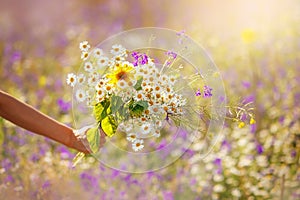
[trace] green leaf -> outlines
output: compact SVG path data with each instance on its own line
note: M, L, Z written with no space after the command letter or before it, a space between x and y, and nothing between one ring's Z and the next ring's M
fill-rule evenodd
M115 133L117 128L117 124L113 116L111 115L109 115L101 121L101 125L102 129L105 133L107 136L112 137Z
M146 101L138 101L137 100L136 105L139 105L143 107L145 111L148 107L148 102Z
M143 80L143 79L141 76L137 81L137 82L134 86L134 87L137 91L142 89L141 85Z
M110 105L110 101L106 100L104 101L96 104L93 109L93 113L97 121L97 122L101 122L103 118L104 119L108 114L108 112L107 111Z
M138 116L142 115L143 111L145 111L148 107L148 102L146 101L139 101L135 102L129 105L130 113L131 115L135 116L139 117Z
M111 110L114 115L122 106L124 104L121 97L120 96L116 96L114 94L111 98Z
M98 126L92 128L87 131L87 139L89 143L91 149L93 153L97 153L99 149L100 141L100 135Z
M82 159L83 158L85 157L85 154L81 152L78 152L74 158L72 162L72 164L73 162L72 167L75 167Z

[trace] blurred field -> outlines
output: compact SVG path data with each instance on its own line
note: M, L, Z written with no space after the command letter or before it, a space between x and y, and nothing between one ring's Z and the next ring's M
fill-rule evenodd
M88 40L93 45L118 32L138 27L153 26L182 30L203 46L219 68L225 85L228 98L233 101L254 101L256 123L239 129L237 123L227 121L222 137L212 153L204 161L198 159L197 154L202 144L199 140L182 158L167 168L159 171L142 174L127 174L108 168L91 158L82 163L74 169L70 168L72 159L76 152L54 142L21 129L0 118L0 199L250 199L300 199L300 25L300 1L296 0L281 1L277 0L251 1L230 0L226 1L185 1L181 0L165 1L138 1L102 0L72 1L0 0L0 89L12 94L58 120L72 126L71 101L72 93L65 83L66 74L80 68L80 51L77 46L81 40Z

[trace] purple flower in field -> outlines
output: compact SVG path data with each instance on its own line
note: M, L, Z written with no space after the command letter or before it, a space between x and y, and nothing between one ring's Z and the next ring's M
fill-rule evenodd
M7 175L4 181L4 182L9 183L7 182L12 183L14 182L14 178L10 175Z
M4 168L7 172L12 166L12 165L11 161L7 158L4 158L6 159L2 160L1 164L2 168Z
M257 143L256 145L256 149L258 154L262 154L264 151L263 146L261 144Z
M34 162L35 162L39 161L40 157L37 153L33 153L30 158L31 161Z
M256 123L255 124L251 124L250 127L250 129L251 133L255 133L257 128Z
M218 167L222 167L222 160L220 158L216 158L214 161L214 164L218 166Z
M175 52L171 51L167 51L166 54L167 55L172 58L175 59L177 58L177 54Z
M204 92L203 90L204 96L203 94L204 99L206 97L211 97L212 95L212 88L210 88L210 87L205 85L204 88Z
M292 150L291 155L292 157L296 157L297 153L295 150Z
M89 190L90 192L90 190L94 191L98 190L99 184L97 178L90 174L86 172L84 172L80 174L80 177L82 185L83 186L85 190Z
M11 61L14 62L21 60L22 55L20 51L16 51L12 54L11 59Z
M60 152L61 159L71 159L75 156L69 151L69 149L64 146L61 146L57 148L58 152Z
M255 100L255 96L254 95L250 95L246 97L246 98L242 101L246 104L250 102L253 102Z
M174 198L174 197L171 191L164 191L163 194L163 199L168 200L173 200Z
M182 30L178 32L175 34L178 36L183 36L185 34L185 30Z
M50 187L51 186L51 182L48 180L47 180L43 183L42 188L45 189L46 189Z
M117 177L120 173L118 170L114 169L112 169L111 179L112 178L113 178Z
M57 100L57 104L62 112L65 113L67 113L71 108L71 103L69 102L64 101L62 98L60 98Z
M197 96L201 96L201 94L200 89L198 89L195 94Z
M222 148L226 148L227 150L231 150L231 146L229 142L227 140L223 140L222 144L221 145Z
M251 83L247 81L243 81L242 84L244 87L248 89L249 87L250 89Z
M279 121L281 124L282 125L283 125L285 118L285 116L283 115L279 117Z

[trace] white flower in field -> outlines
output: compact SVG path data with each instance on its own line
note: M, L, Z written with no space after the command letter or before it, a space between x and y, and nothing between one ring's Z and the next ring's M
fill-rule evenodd
M80 89L76 91L76 98L79 102L83 102L86 98L86 94L85 91L84 91Z
M94 49L93 53L96 58L99 58L103 56L104 54L103 50L99 48L95 48L97 49Z
M126 51L126 49L121 45L116 44L112 46L111 54L112 53L114 55L121 55L125 53Z
M224 186L220 184L216 184L213 188L213 191L217 193L223 192L225 190Z
M131 142L133 142L137 139L137 135L134 133L131 133L127 134L127 135L126 139Z
M268 166L268 162L267 157L263 155L258 155L260 156L256 156L256 162L258 166L263 167L267 167Z
M79 74L77 77L77 83L82 84L84 83L86 78L85 78L84 74Z
M243 167L250 166L252 164L253 160L250 156L241 156L238 164L239 167Z
M87 62L85 63L84 64L84 70L87 72L93 72L94 68L91 62Z
M145 134L149 134L152 130L152 127L150 123L146 122L148 123L145 123L141 126L142 134L147 135Z
M224 177L223 176L219 174L215 174L213 177L213 180L216 182L220 182L224 180Z
M89 53L87 52L82 52L81 57L82 60L86 60L89 56Z
M76 75L72 73L69 73L67 77L67 84L71 86L72 87L74 87L76 83L77 79Z
M232 195L236 197L240 197L241 195L241 194L240 190L236 189L233 189L232 191Z
M90 49L90 45L89 45L88 41L84 41L80 43L79 46L80 50L86 52Z
M137 139L133 141L132 146L133 150L135 151L139 151L140 150L144 147L143 142L144 144L144 141L140 139Z

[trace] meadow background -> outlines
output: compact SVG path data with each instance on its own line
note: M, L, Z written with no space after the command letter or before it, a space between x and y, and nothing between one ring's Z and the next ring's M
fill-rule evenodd
M0 0L0 88L61 122L73 126L71 103L72 92L66 84L66 74L77 70L80 65L80 52L78 45L80 41L87 40L94 46L106 38L116 33L133 28L149 26L163 27L185 32L205 48L220 70L229 100L244 102L254 102L256 124L239 128L237 123L227 122L220 140L213 151L205 161L198 159L197 154L201 148L201 142L195 143L183 157L168 167L158 171L141 174L128 174L107 167L91 158L71 169L71 162L76 152L61 145L17 127L0 118L0 199L250 199L300 199L300 35L300 0L255 0L251 1L235 0L222 1L216 0L209 1L199 0L145 1L97 0L76 1Z

